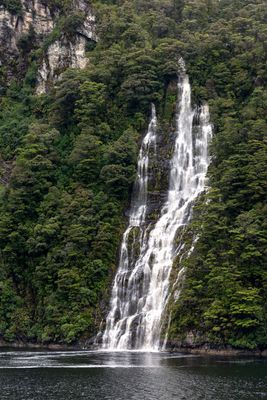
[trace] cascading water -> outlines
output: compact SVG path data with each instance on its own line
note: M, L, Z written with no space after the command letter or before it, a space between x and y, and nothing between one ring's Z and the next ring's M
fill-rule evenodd
M103 338L103 347L112 350L139 349L145 351L156 351L160 349L161 319L168 300L169 280L176 248L175 241L178 229L188 223L191 213L192 206L196 198L205 187L206 174L209 163L208 144L212 134L212 130L209 120L209 111L207 103L199 109L191 110L191 90L188 76L182 71L178 85L178 100L176 123L176 136L173 154L170 164L169 187L167 199L161 211L161 215L153 227L145 225L145 220L147 205L147 190L149 154L151 146L155 146L156 134L156 119L154 110L147 134L144 139L141 147L138 164L138 177L136 185L138 189L132 203L129 226L124 234L121 249L120 263L113 287L110 312L107 318L107 323ZM137 257L129 257L129 248L134 249L138 245L139 253ZM130 233L138 226L139 234L133 235L131 248L129 241ZM197 125L193 133L193 119L198 120Z
M104 348L117 348L120 339L120 347L127 347L127 340L123 341L121 337L124 330L129 330L131 326L131 318L127 320L127 317L134 306L133 301L129 278L134 267L134 246L142 247L142 243L144 242L145 228L144 224L146 216L147 206L147 196L149 157L151 152L156 153L156 138L157 125L156 110L154 105L152 105L152 113L150 122L147 133L143 139L138 159L137 178L134 187L129 220L129 224L123 236L120 253L119 267L115 279L112 291L111 304L111 309L108 315L107 320L106 329L102 338ZM136 281L133 290L137 291L137 283ZM129 244L132 239L132 245Z

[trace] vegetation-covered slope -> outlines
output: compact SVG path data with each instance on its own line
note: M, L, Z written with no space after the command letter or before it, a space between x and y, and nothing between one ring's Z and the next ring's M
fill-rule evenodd
M88 43L89 65L83 70L67 70L52 91L45 95L35 96L37 49L29 51L29 69L23 81L15 79L8 85L2 79L0 121L1 176L0 245L0 335L7 340L24 339L45 342L71 342L96 333L107 301L124 224L124 215L135 174L138 139L146 127L151 101L156 102L161 122L171 123L175 99L168 87L177 77L178 57L184 57L192 84L195 104L206 99L210 105L214 125L213 162L209 172L210 189L195 212L192 228L199 238L194 251L187 261L187 272L180 301L173 305L172 339L183 339L190 331L211 343L229 344L247 347L266 346L266 271L264 264L266 245L266 224L264 220L266 188L266 140L263 135L266 130L266 25L267 9L265 1L195 0L191 1L165 0L115 1L95 2L99 40L97 44ZM71 28L73 21L66 16L62 24ZM48 0L61 8L64 2Z

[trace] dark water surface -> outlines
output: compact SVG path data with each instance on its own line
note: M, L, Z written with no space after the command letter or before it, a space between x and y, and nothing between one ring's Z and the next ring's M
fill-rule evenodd
M242 359L235 359L209 358L179 354L157 353L146 353L69 352L19 351L2 351L0 353L0 400L19 400L79 400L83 399L94 400L187 400L258 400L267 399L267 360L246 358Z

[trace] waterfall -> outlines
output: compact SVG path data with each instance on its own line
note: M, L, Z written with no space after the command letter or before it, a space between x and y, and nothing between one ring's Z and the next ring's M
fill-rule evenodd
M156 351L160 349L161 343L161 326L162 316L168 300L170 275L177 245L175 241L178 230L187 224L190 218L193 204L198 195L204 190L209 162L208 149L208 143L212 134L212 130L209 120L209 109L207 103L194 111L191 106L191 89L188 76L182 69L178 84L178 102L177 106L175 140L173 154L170 163L169 188L166 202L163 206L158 220L153 227L146 223L148 171L149 161L149 156L151 149L155 149L157 125L154 107L148 131L141 146L138 163L138 176L130 213L129 226L124 234L122 242L119 268L113 286L110 311L107 318L106 329L103 336L103 347L109 349L123 350L128 349L139 349L145 351ZM138 254L133 255L137 248L139 249ZM196 122L193 130L193 120Z
M137 178L134 186L129 219L129 225L124 233L120 251L120 257L119 266L112 289L111 304L110 311L107 318L106 329L103 335L103 347L115 349L118 348L128 348L129 335L132 321L134 317L127 317L133 309L137 307L134 301L132 294L137 298L135 292L141 290L138 287L138 279L140 287L141 281L136 275L134 285L131 280L131 271L134 267L134 246L141 247L144 242L145 228L145 222L147 207L147 196L149 157L151 151L156 154L156 137L157 125L156 110L153 103L151 117L147 133L142 142L138 159ZM121 337L125 330L127 333L127 337ZM135 288L131 289L132 285Z

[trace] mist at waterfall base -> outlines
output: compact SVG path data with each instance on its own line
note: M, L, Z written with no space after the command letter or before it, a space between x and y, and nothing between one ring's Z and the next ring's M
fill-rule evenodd
M179 77L174 150L170 161L169 186L166 201L163 205L158 219L153 225L145 220L148 207L148 187L149 175L154 172L149 170L151 156L155 156L157 152L157 120L155 107L152 105L152 115L148 130L141 145L138 161L138 173L133 193L128 226L124 234L121 246L119 266L112 289L110 311L107 317L106 328L103 337L103 348L113 350L140 349L146 351L158 351L162 346L161 334L162 326L162 317L168 301L170 278L175 251L175 240L178 229L186 225L190 218L193 204L197 197L205 188L207 170L209 165L208 144L212 135L212 129L209 120L209 109L207 104L197 109L192 109L191 102L191 89L188 76L183 70ZM137 247L140 255L134 257Z
M267 399L266 381L267 377L267 360L247 358L239 359L208 358L178 354L158 353L123 352L57 352L23 351L2 351L0 353L0 396L1 400L92 400L219 400L256 400Z

